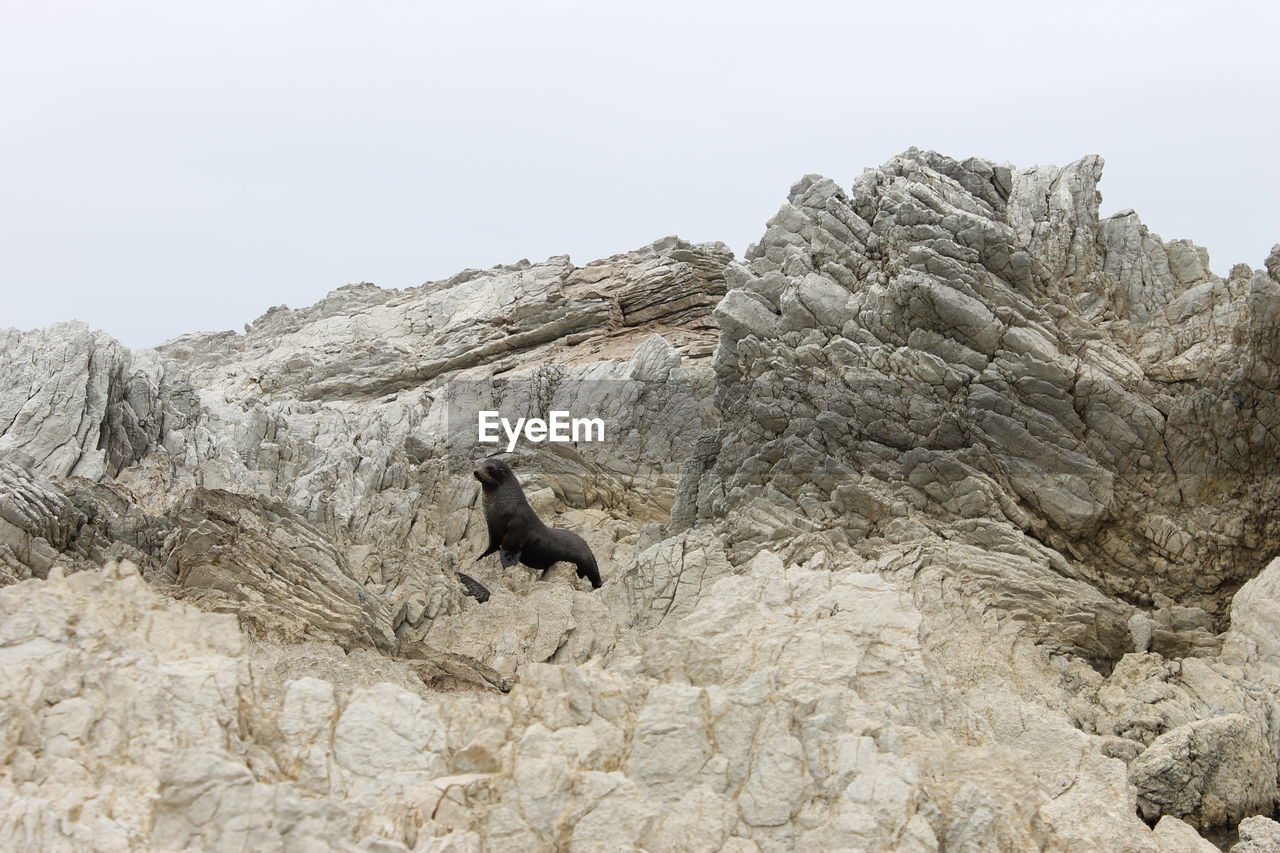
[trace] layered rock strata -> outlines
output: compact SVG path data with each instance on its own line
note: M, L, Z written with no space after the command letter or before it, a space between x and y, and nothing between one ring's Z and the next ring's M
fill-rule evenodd
M1223 280L1196 245L1152 236L1132 212L1099 216L1101 159L1026 169L911 150L862 176L850 190L807 176L740 262L722 246L669 240L578 268L565 257L474 272L400 292L354 284L305 309L274 308L242 333L193 334L137 353L79 325L5 335L0 378L0 683L0 832L16 849L509 850L1214 851L1194 827L1238 830L1240 853L1272 843L1280 745L1276 418L1280 357L1280 246L1260 271L1238 266ZM510 456L539 515L585 536L601 562L606 586L592 593L564 566L543 578L474 561L485 535L461 427L481 406L515 414L585 408L610 423L612 441L522 448Z

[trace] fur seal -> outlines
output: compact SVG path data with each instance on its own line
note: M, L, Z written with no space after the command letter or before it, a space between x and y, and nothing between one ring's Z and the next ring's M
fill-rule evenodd
M600 588L602 584L596 560L587 543L579 535L567 530L549 528L539 519L527 500L516 475L506 463L496 459L485 459L474 467L473 474L482 485L482 499L489 540L488 548L476 560L499 551L502 567L511 567L518 562L543 572L557 562L568 562L575 565L577 575L588 579L594 588Z

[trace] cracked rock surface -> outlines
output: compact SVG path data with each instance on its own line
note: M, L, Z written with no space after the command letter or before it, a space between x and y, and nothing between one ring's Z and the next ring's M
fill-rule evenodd
M580 267L564 257L475 271L402 291L350 284L306 309L273 308L240 333L197 333L134 353L78 323L0 335L0 833L12 850L715 851L1214 851L1197 830L1238 832L1241 853L1273 849L1280 745L1280 459L1280 246L1258 271L1239 264L1223 279L1195 244L1151 235L1133 211L1100 214L1101 158L1026 169L911 149L844 188L818 175L802 178L747 256L672 238ZM561 565L543 575L475 559L487 542L471 466L476 409L520 417L560 409L602 416L610 441L518 447L509 458L540 518L585 537L606 581L596 592Z

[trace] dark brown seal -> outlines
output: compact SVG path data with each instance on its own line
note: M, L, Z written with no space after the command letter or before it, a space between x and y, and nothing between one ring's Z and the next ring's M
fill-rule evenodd
M539 519L527 500L518 480L508 464L496 459L486 459L474 467L474 476L481 482L483 505L489 540L488 548L477 559L499 551L502 567L510 567L518 562L534 569L544 571L557 562L569 562L576 566L577 575L588 579L595 589L603 585L596 561L587 543L572 531L549 528Z

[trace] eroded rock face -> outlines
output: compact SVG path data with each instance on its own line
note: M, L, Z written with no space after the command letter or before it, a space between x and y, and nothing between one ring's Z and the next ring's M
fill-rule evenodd
M724 577L685 619L608 665L528 664L506 698L496 691L414 692L392 683L336 683L304 674L288 679L255 679L236 620L165 599L127 565L17 584L1 591L5 775L0 776L0 822L19 848L80 849L92 841L113 849L289 849L299 844L317 849L431 849L438 842L549 849L565 842L586 849L830 848L854 842L867 849L939 850L939 845L995 836L1023 846L1050 840L1139 850L1145 828L1129 814L1080 828L1048 811L1062 796L1125 798L1123 770L1064 723L1023 708L1022 745L965 758L925 726L938 698L917 632L920 617L905 591L875 573L788 568L766 552L739 577ZM1053 779L1039 779L1030 752L1049 748ZM747 634L769 639L764 645L742 642ZM756 607L754 619L733 617Z
M152 350L131 352L104 333L91 331L83 323L67 322L36 332L0 331L0 454L22 460L37 473L49 476L82 476L94 480L114 475L155 449L176 450L195 411L195 401L183 375Z
M1193 827L1240 824L1241 850L1268 844L1280 751L1277 578L1275 418L1280 362L1280 262L1216 277L1202 248L1153 236L1132 212L1099 215L1100 158L1029 170L912 150L865 174L850 191L807 176L741 263L721 245L668 240L579 268L565 258L472 272L401 292L354 284L305 309L274 308L242 333L193 334L138 353L75 324L5 336L0 365L0 833L17 850L885 850L1208 851ZM539 516L588 540L607 583L593 592L565 565L537 573L482 560L484 525L457 425L479 406L517 414L585 408L616 430L607 444L525 447L508 456Z
M741 415L700 480L699 517L726 520L742 555L796 526L812 532L806 549L918 538L925 531L985 548L1005 549L998 527L1034 538L1068 558L1074 571L1103 591L1145 608L1161 594L1222 617L1231 593L1275 553L1277 471L1257 460L1276 458L1275 425L1280 414L1274 365L1277 282L1266 273L1238 266L1225 281L1209 272L1204 251L1182 241L1164 245L1129 212L1100 221L1096 189L1102 160L1092 156L1065 167L1020 170L913 150L862 176L849 195L830 180L811 176L798 183L760 242L726 273L731 289L717 310L722 332L716 363L721 408Z
M363 643L390 651L395 645L388 603L365 593L343 551L283 506L260 500L248 500L223 490L191 489L173 513L173 533L163 547L164 573L189 596L206 602L225 601L211 606L240 612L243 619L256 621L263 632L328 637L347 647Z
M0 779L0 828L11 849L76 850L194 849L223 850L351 849L362 834L393 835L389 828L417 813L428 790L444 796L451 782L431 789L429 782L452 775L444 753L458 736L468 740L486 725L483 711L450 735L440 714L420 697L388 683L339 691L334 684L302 676L279 692L260 689L251 674L245 639L232 616L211 614L163 598L128 564L111 564L102 572L28 581L0 591L0 686L3 775ZM475 693L477 709L486 701Z
M1257 722L1243 715L1225 714L1176 728L1158 737L1130 766L1130 776L1139 792L1139 806L1148 818L1170 813L1206 825L1234 823L1248 815L1270 810L1276 791L1275 780L1276 754Z
M1268 818L1256 816L1241 821L1239 828L1240 842L1232 846L1231 853L1277 853L1280 849L1280 825Z
M461 433L466 454L474 453L474 427L449 422L459 400L529 415L559 408L606 418L619 436L598 454L561 446L512 460L543 514L553 523L584 530L601 562L626 564L643 525L667 520L679 477L682 449L715 422L707 364L716 336L711 310L724 291L723 268L732 255L720 244L694 245L669 237L638 251L576 267L566 257L472 272L403 292L351 285L306 310L273 309L243 333L186 335L155 350L131 353L105 336L72 323L30 333L7 332L0 356L0 465L0 580L42 576L55 561L81 569L119 558L134 560L154 582L178 585L186 597L207 607L235 611L255 630L274 637L328 636L346 646L422 640L432 619L461 610L460 562L484 549L470 460L451 444ZM469 572L485 587L508 579L494 560Z

